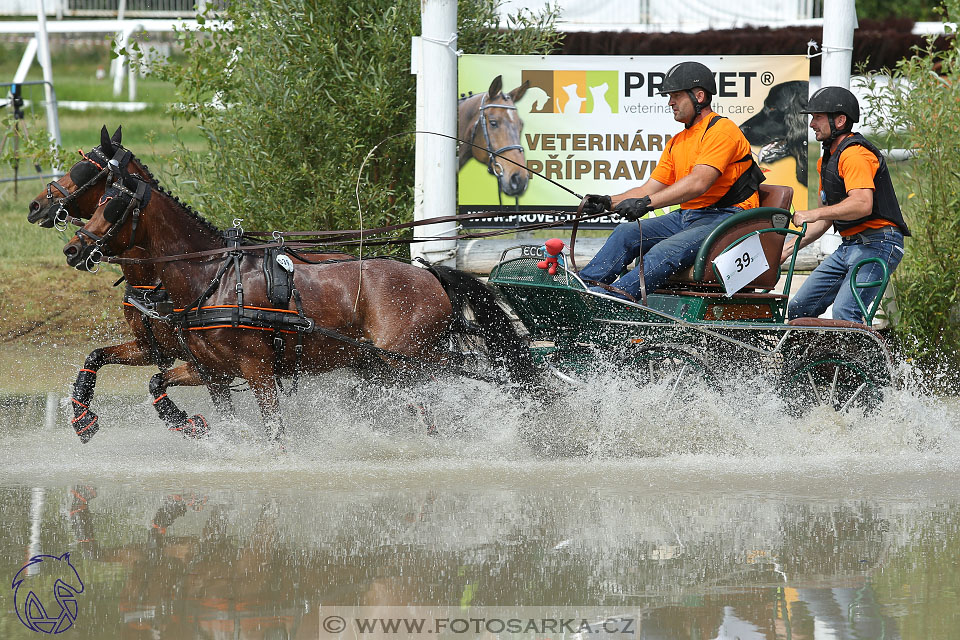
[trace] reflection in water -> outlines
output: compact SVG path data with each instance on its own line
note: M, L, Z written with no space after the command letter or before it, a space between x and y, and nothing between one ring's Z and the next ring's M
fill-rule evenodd
M298 398L284 400L290 442L283 456L259 440L259 422L215 423L213 437L200 443L172 437L159 423L146 395L97 397L103 430L85 447L66 425L66 411L47 428L52 409L46 398L0 398L6 456L0 477L0 575L13 576L29 554L69 552L87 587L72 633L76 638L320 638L325 614L335 607L360 607L367 613L426 612L436 604L468 611L547 607L569 616L586 607L591 619L626 615L637 622L633 638L949 639L960 625L955 606L960 589L960 409L955 399L928 398L907 390L891 392L880 411L872 415L820 413L799 420L785 416L779 399L747 385L664 410L656 388L632 389L614 375L547 406L480 385L439 383L425 389L387 394L364 389L345 377L332 376L308 382ZM0 638L34 638L6 603L0 612ZM184 410L211 412L202 391L174 390ZM425 400L441 432L427 436L423 415L409 407ZM237 397L241 415L257 415L247 395Z
M823 639L920 637L907 631L924 629L924 638L949 638L960 618L954 606L960 570L954 561L960 544L960 502L787 498L759 493L645 493L616 489L474 489L354 491L305 489L159 491L155 488L112 483L48 490L39 545L42 553L70 551L87 588L76 626L77 638L318 638L321 611L340 606L362 607L367 616L400 610L410 616L431 603L472 608L553 607L569 616L582 607L608 616L632 614L640 638L765 638ZM22 562L29 542L31 489L8 485L3 489L1 562L12 575ZM953 592L917 594L932 578L953 585ZM0 616L0 628L15 628L9 609ZM943 634L930 634L927 619L941 620Z

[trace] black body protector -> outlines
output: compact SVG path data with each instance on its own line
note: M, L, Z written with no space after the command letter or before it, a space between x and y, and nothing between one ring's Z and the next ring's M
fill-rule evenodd
M822 189L821 196L822 204L827 205L837 204L848 197L844 182L839 173L839 160L842 152L850 146L863 146L877 157L879 164L874 180L875 188L872 212L866 217L850 221L834 220L833 224L838 233L870 220L882 219L895 223L904 236L911 236L910 232L903 218L894 190L887 165L881 151L858 133L854 133L841 141L833 153L823 157L820 175Z

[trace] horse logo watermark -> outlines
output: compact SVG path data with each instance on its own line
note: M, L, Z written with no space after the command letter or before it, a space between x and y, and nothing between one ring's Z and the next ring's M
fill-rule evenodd
M14 602L18 618L28 628L36 632L50 634L61 633L72 627L78 613L77 596L84 591L84 585L78 573L70 561L69 552L60 556L44 555L33 556L15 575L11 587L14 591ZM51 592L55 602L51 602Z

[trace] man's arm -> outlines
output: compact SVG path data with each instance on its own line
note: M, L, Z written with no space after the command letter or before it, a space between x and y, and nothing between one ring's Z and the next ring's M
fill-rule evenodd
M850 221L866 217L872 212L874 193L872 189L863 188L848 190L848 197L835 205L823 206L812 210L796 211L793 217L794 224L800 226L803 222L826 221L831 222L835 220Z
M721 172L710 165L696 165L689 174L671 185L666 185L652 178L642 185L621 194L610 197L614 206L627 199L651 196L651 207L660 208L675 204L679 204L698 197L707 191L720 176Z
M800 247L801 249L809 245L821 237L828 231L833 224L829 221L816 221L807 223L807 229L805 235L800 240ZM797 240L797 236L791 235L784 244L781 257L781 265L791 258L794 246Z
M650 177L643 185L631 189L618 195L611 196L612 206L615 206L624 200L635 198L641 198L645 196L650 196L661 191L668 186Z
M800 249L807 246L824 235L831 226L834 220L856 220L871 214L874 194L872 189L853 189L848 192L848 197L839 203L834 205L820 207L816 209L796 211L793 217L793 223L797 226L807 223L807 232L801 240ZM794 240L785 242L781 258L781 264L789 259L797 236L793 236Z

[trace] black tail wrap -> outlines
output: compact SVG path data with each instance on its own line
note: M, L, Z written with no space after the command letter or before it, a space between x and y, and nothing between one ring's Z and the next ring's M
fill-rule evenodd
M465 326L469 326L468 322L462 318L462 309L467 306L472 309L476 318L475 330L484 340L492 355L506 367L512 381L518 383L526 383L532 381L536 374L536 368L531 358L528 345L515 329L508 315L497 302L495 295L485 283L465 272L443 266L429 265L428 268L439 280L454 306L455 313L461 314L460 323Z

